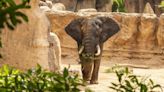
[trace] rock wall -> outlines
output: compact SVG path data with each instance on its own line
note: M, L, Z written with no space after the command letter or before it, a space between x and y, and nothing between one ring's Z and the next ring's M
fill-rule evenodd
M163 33L164 27L163 29L164 14L159 17L158 17L154 14L148 14L128 13L112 13L92 12L82 12L76 13L65 11L61 11L63 12L48 12L46 13L51 22L52 26L52 31L56 33L58 35L61 42L62 50L62 56L65 57L78 57L77 54L76 47L77 49L76 43L72 38L65 33L64 28L71 21L76 18L81 17L88 17L103 16L107 16L111 17L115 19L119 22L121 29L121 31L116 35L111 38L106 42L105 43L104 48L103 59L108 58L114 58L123 57L124 59L119 59L124 62L125 57L129 62L133 62L133 59L138 60L143 60L148 62L146 63L151 63L153 64L158 61L163 63L164 62L164 58L162 56L164 55L163 51L164 43L164 31ZM158 58L158 60L151 60L154 58ZM139 63L142 64L144 63L136 61Z
M3 48L1 48L1 52L3 57L4 58L0 59L0 65L6 64L25 70L33 67L37 65L35 64L39 64L45 69L52 70L54 69L50 69L50 67L49 63L51 62L55 62L55 58L51 59L49 54L51 54L52 57L54 53L50 53L49 42L48 41L50 28L50 24L47 18L43 12L41 12L38 6L39 2L39 0L31 0L30 5L32 6L31 9L26 10L22 10L23 14L24 13L28 16L29 20L29 22L28 23L24 23L24 22L16 27L14 31L10 31L10 30L6 28L3 30L2 31L2 40ZM18 3L22 0L18 0L16 2Z

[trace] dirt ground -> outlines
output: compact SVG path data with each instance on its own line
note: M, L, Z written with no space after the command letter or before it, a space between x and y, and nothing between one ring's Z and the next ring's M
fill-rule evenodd
M115 92L108 87L111 85L111 82L115 82L117 79L116 75L113 73L105 73L105 70L108 69L116 64L118 64L122 66L126 66L131 68L132 69L134 74L144 76L151 76L148 78L151 78L156 83L161 85L164 90L164 69L163 67L164 65L162 61L160 62L155 62L159 59L149 60L133 60L129 62L129 60L126 61L126 59L123 60L123 58L116 58L104 59L103 57L103 61L102 59L99 73L99 84L90 85L86 86L95 92ZM78 70L80 73L80 64L77 63L78 59L75 57L63 57L62 60L62 64L64 67L68 67L68 65L70 65L72 70Z

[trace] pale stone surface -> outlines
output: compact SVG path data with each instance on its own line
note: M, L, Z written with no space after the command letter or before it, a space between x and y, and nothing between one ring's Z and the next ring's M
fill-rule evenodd
M138 33L138 28L137 30L140 20L140 15L136 13L127 14L126 13L122 14L122 19L120 24L121 30L120 32L114 41L114 42L106 44L109 45L114 45L120 48L133 49L137 48L136 47L137 40L135 39L138 37L136 37Z
M46 2L42 1L39 1L39 6L48 6Z
M164 50L164 14L161 14L160 18L159 19L159 25L157 33L157 36L158 44L160 47L161 48Z
M46 0L46 4L47 4L49 8L52 8L52 4L53 6L52 1Z
M150 3L146 3L143 13L155 14L154 11L151 6Z
M49 38L50 48L49 55L50 61L49 59L50 70L53 71L57 71L61 69L61 48L59 39L56 34L52 33L51 31L50 34Z
M81 9L77 11L79 12L97 12L97 10L93 8L88 8L90 9Z
M141 21L139 27L139 31L137 39L138 43L138 47L141 49L154 49L156 46L157 41L156 40L157 22L158 24L157 18L155 14L143 14L141 17Z
M43 12L50 11L52 10L47 6L40 6L40 8Z
M30 4L32 7L31 9L27 10L23 10L23 14L24 13L28 16L29 20L29 22L28 23L24 23L24 22L16 27L14 31L10 31L9 29L5 28L2 32L2 41L3 47L1 50L3 58L0 61L0 65L7 64L18 68L22 70L25 70L36 66L36 64L40 64L44 69L50 70L49 64L48 61L51 62L53 62L54 61L50 59L48 54L50 50L49 48L49 44L48 40L50 28L50 24L47 18L44 13L42 13L38 6L39 2L39 0L31 0ZM18 2L19 4L19 1Z
M56 3L52 5L52 11L64 11L66 9L64 5L65 4L60 3Z

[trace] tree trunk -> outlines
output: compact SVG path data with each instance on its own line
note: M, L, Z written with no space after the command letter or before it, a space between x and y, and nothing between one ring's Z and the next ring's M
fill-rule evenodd
M94 8L95 8L96 0L77 0L76 3L77 1L77 6L75 10L76 11L80 10L81 9Z
M131 13L132 12L139 12L139 3L138 5L139 1L140 0L132 0L134 1L130 0L125 0L125 3L126 11Z

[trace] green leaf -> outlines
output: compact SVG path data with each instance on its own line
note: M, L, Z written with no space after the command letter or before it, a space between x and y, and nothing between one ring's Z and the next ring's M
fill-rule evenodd
M10 18L11 22L15 27L17 24L16 16L12 14L10 14Z
M110 83L114 86L117 87L119 85L115 83Z
M120 72L116 71L116 74L120 83L121 83L122 79L123 73L118 73Z
M64 68L63 75L65 79L69 74L68 69L66 68Z
M126 85L131 91L133 88L131 84L128 80L125 80Z
M29 21L27 16L21 12L15 12L15 15L20 16L24 21L28 22Z
M11 6L16 6L16 3L12 0L6 0L7 3Z
M154 83L152 79L149 79L149 80L152 86L153 84L154 86Z
M9 29L14 30L14 26L8 22L6 20L6 24Z
M147 92L148 90L147 86L145 84L141 84L140 87L140 92Z
M157 84L158 85L154 85L153 88L153 89L156 88L161 88L161 85Z

